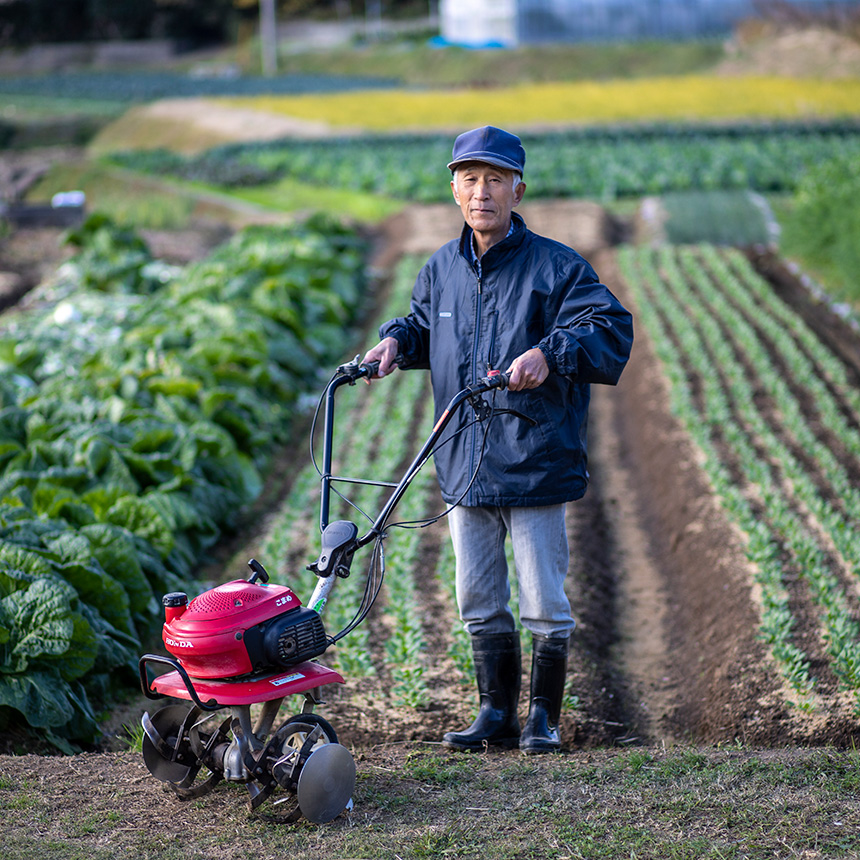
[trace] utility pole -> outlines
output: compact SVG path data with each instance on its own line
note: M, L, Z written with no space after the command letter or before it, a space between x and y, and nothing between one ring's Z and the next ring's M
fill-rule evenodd
M377 41L380 39L382 30L382 4L381 0L365 0L365 31L367 40Z
M259 25L262 71L265 76L271 76L277 73L277 32L275 0L259 0L260 8L260 21Z

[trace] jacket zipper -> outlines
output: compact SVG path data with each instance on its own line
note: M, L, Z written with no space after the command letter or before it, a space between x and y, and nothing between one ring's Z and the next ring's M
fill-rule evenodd
M494 351L496 338L498 314L496 310L489 312L490 328L489 346L487 356L487 371L493 370Z
M477 275L477 287L476 310L474 333L474 341L472 361L472 376L474 382L478 377L478 355L481 326L482 304L482 279L481 275Z
M474 331L474 341L472 361L472 381L478 380L478 360L481 325L483 284L481 274L476 273L477 281L476 313ZM470 462L469 475L474 473L477 450L477 436L478 426L473 424L471 436ZM474 486L469 493L469 504L474 501Z

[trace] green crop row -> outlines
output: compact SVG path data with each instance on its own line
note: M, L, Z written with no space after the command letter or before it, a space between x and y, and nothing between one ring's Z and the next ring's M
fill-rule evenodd
M705 301L702 331L708 330L708 345L723 374L731 377L733 405L751 440L737 446L750 460L745 471L755 476L770 526L782 545L789 548L811 588L813 597L823 613L823 634L836 673L849 689L860 689L860 630L847 604L845 593L832 569L841 565L852 577L860 571L857 561L858 534L854 525L860 515L860 499L830 448L816 436L811 424L821 422L844 438L845 422L837 409L829 412L838 419L836 428L830 423L826 412L802 406L783 376L784 371L772 361L762 334L767 331L763 325L758 330L736 305L725 302L734 298L729 291L716 293L699 259L686 256L680 257L689 281ZM781 414L780 432L788 431L793 439L786 442L755 407L754 388L743 373L744 368L735 351L741 350L744 359L755 366L755 383L769 393ZM792 386L802 385L805 393L819 387L812 382L819 371L811 365L796 369L796 361L791 376ZM848 552L839 559L828 560L829 545L820 538L822 531ZM771 341L771 348L789 360L798 353L791 339L782 350L778 341ZM734 279L724 269L707 267L727 289ZM814 463L814 471L792 450L800 447ZM758 455L756 444L768 451L767 460ZM758 324L755 304L746 310ZM734 334L735 345L724 336L728 327ZM841 489L848 489L848 497L833 496ZM723 324L714 327L715 319Z
M262 472L276 443L285 441L296 399L314 381L307 372L335 354L359 304L364 262L363 244L349 231L317 218L291 228L248 228L199 264L180 270L153 260L137 238L96 217L70 237L80 251L26 309L4 317L0 335L0 721L21 720L60 739L91 740L98 724L93 702L107 702L116 685L132 681L141 644L162 620L158 597L193 580L209 546L236 524L236 512L260 492Z
M604 199L691 190L747 189L758 191L791 191L809 168L823 160L839 157L856 160L860 154L860 126L849 121L818 124L795 123L723 126L661 126L593 129L523 135L528 156L525 176L531 197L588 197ZM216 147L197 156L182 156L163 149L112 154L114 163L136 170L228 187L268 184L287 176L324 185L383 194L396 198L429 202L449 199L446 164L450 157L451 137L435 136L380 136L307 141L290 140Z
M364 479L393 480L409 449L409 441L401 426L404 421L408 425L422 393L414 384L426 382L418 375L395 374L392 378L368 388L341 389L338 394L333 444L333 472L337 475ZM274 519L262 547L261 558L277 560L279 569L292 580L291 587L301 590L295 576L319 551L319 518L320 486L316 463L308 462L296 478L289 493ZM324 617L327 630L333 634L349 625L361 602L371 551L366 550L355 557L352 576L340 582L325 607ZM337 482L331 500L330 521L346 519L358 522L359 528L367 527L380 509L387 491L371 486L352 486ZM350 677L365 677L376 673L370 654L368 626L364 625L353 630L327 658ZM389 300L380 320L393 315L407 305L414 272L407 268L398 270ZM397 422L391 416L394 404L399 404ZM349 504L340 497L339 492L348 497Z
M413 526L396 530L392 527L389 532L386 566L389 572L386 578L386 616L391 628L385 644L386 658L393 682L392 694L396 702L415 708L425 706L429 698L424 672L428 646L424 637L422 612L417 594L421 581L432 572L421 570L420 563L421 530ZM390 434L403 440L406 458L410 463L415 453L409 446L428 437L433 425L432 399L428 395L428 379L425 373L408 373L386 421ZM394 514L393 521L399 523L416 523L426 516L434 484L432 470L428 467L422 469L414 479ZM415 432L406 432L414 423L416 415L420 417ZM401 455L401 463L390 463L395 469L405 466Z
M386 481L397 480L397 469L407 455L409 441L404 431L404 415L409 416L416 405L418 393L409 377L398 374L386 383L373 385L367 395L367 404L358 417L355 413L344 421L344 434L350 438L341 462L342 474L355 478ZM347 484L338 487L350 502L332 506L332 520L340 518L352 520L359 514L358 528L365 532L382 507L390 491L368 484L351 490ZM351 676L376 673L369 643L369 625L362 625L350 633L337 653L338 664ZM329 619L341 627L350 620L359 606L364 588L364 573L370 563L370 553L365 552L356 566L357 575L340 584L337 607ZM386 541L382 562L384 569L388 569L388 545ZM396 406L398 414L398 422L391 418ZM405 423L408 428L411 419L407 417Z
M0 77L0 93L21 96L119 102L123 103L152 101L157 99L226 96L248 96L264 94L293 94L335 92L393 86L395 82L371 78L355 78L318 74L293 74L270 77L248 76L200 76L171 72L135 71L113 71L107 72L70 72Z
M761 631L779 665L805 706L813 705L816 679L811 675L810 660L798 641L794 610L797 601L810 603L818 617L830 670L847 691L860 692L860 633L854 603L860 559L857 524L860 520L860 498L849 477L857 468L856 396L837 360L795 314L783 306L740 254L706 246L623 253L624 270L673 385L674 407L706 455L706 468L722 501L747 536L747 554L756 567L756 580L762 594ZM788 584L797 577L805 586L800 590Z

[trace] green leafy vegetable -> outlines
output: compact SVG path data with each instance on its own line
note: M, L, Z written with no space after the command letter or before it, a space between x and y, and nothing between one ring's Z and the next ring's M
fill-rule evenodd
M138 236L94 215L66 240L79 250L30 310L9 316L0 330L0 718L16 714L33 727L50 728L55 739L92 740L98 730L87 695L103 698L119 684L133 682L140 643L162 623L159 595L190 586L207 549L235 524L236 512L261 492L263 471L275 445L287 440L293 403L315 378L315 367L340 357L344 334L356 314L364 264L363 243L341 225L317 218L288 227L256 227L242 232L204 261L181 270L158 264Z

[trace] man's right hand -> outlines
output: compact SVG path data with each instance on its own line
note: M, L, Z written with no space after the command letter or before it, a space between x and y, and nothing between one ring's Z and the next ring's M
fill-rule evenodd
M398 341L392 337L386 337L367 352L362 360L363 364L375 361L379 361L379 367L376 375L366 380L383 378L397 368L395 361L400 349Z

